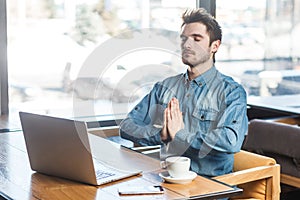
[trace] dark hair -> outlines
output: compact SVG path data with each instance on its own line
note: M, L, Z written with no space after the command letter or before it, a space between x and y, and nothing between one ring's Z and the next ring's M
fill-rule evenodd
M210 41L210 45L211 45L213 41L220 40L221 42L222 36L222 32L221 28L218 23L205 9L201 8L197 9L186 10L183 14L182 16L183 22L182 27L186 24L197 22L204 24L206 26Z

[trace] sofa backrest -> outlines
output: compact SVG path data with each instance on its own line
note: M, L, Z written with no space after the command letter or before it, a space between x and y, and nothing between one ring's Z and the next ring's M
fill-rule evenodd
M274 158L281 166L281 172L290 175L297 177L300 177L300 150L299 146L300 142L300 127L296 125L293 125L270 121L256 119L250 121L249 125L248 134L242 148L248 151L254 152L263 155Z

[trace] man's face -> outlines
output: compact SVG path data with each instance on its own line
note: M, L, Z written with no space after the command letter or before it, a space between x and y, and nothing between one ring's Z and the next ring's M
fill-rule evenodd
M181 41L182 59L183 63L189 65L190 67L194 67L207 61L211 58L212 58L212 50L210 46L209 45L209 36L207 32L206 26L201 23L197 22L193 23L190 23L185 25L181 34Z

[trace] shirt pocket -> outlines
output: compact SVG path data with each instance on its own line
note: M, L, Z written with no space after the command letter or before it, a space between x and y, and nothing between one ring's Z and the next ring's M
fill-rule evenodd
M193 115L196 120L196 122L199 126L200 129L205 133L209 132L215 125L217 120L218 112L214 110L204 109L196 109L193 111Z

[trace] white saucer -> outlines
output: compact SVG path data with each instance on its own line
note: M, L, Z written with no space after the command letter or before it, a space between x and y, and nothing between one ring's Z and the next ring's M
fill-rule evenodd
M165 171L160 173L159 172L159 176L164 179L164 181L171 183L184 184L186 184L192 182L197 176L197 174L195 172L191 171L189 171L186 177L182 178L175 178L171 177L167 171Z

